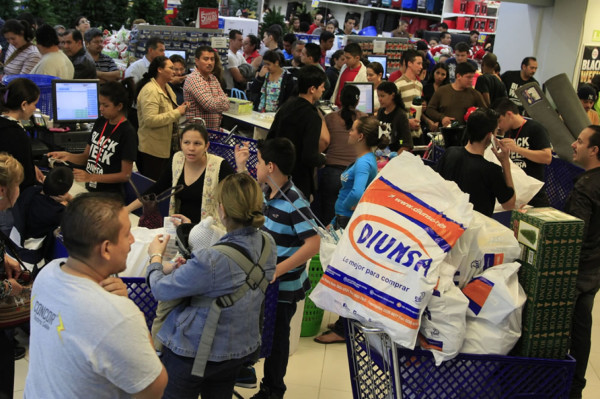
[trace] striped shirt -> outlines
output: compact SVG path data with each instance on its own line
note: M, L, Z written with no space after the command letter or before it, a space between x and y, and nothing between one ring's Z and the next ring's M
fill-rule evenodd
M187 119L192 119L196 117L201 117L205 122L207 129L219 129L222 117L221 113L229 109L229 100L223 91L219 82L215 76L210 74L208 78L203 77L200 72L195 71L186 78L183 88L185 101L189 104L185 115Z
M409 111L412 105L412 102L415 97L422 97L423 88L422 83L417 80L413 80L409 79L405 74L398 79L394 82L398 88L400 94L405 105L406 110Z
M27 48L21 52L8 63L5 64L4 69L4 74L7 75L28 74L36 65L41 59L41 55L36 46L32 44ZM6 52L5 61L10 59L11 56L17 49L11 44Z
M118 70L118 68L114 60L109 56L105 54L101 53L100 52L98 59L99 60L94 60L96 67L97 70L101 72L109 72Z
M277 246L277 260L278 264L291 256L304 244L304 240L317 234L312 228L310 223L304 220L299 213L300 210L307 218L313 220L309 210L309 204L290 180L280 188L293 203L293 207L279 191L274 198L270 199L271 191L268 186L265 193L265 204L264 209L265 223L262 229L272 235ZM278 302L294 303L305 298L305 294L311 287L306 270L306 264L301 264L280 277Z

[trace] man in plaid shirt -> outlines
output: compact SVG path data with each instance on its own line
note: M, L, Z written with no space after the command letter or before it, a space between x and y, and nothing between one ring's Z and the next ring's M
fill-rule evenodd
M222 117L221 113L229 109L229 101L222 89L220 83L212 73L214 68L216 52L209 46L201 46L196 50L195 57L195 62L197 69L187 77L183 87L185 100L189 105L185 115L188 120L198 117L204 119L207 129L219 129Z

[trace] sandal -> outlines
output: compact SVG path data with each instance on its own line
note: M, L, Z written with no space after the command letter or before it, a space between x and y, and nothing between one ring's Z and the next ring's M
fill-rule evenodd
M345 343L345 338L330 330L328 330L321 335L317 337L314 338L314 342L325 345L339 343ZM326 339L327 340L321 340L323 339L320 339L325 337ZM331 339L327 338L326 337L330 337Z

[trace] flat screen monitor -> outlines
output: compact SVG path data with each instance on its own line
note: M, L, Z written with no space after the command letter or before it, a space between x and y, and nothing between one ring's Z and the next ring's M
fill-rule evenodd
M165 56L169 58L170 57L175 54L180 56L185 60L187 61L187 54L185 50L165 50Z
M386 79L387 77L387 56L385 55L370 55L367 57L369 62L377 62L382 65L383 69L383 78Z
M94 122L99 116L99 101L98 96L99 80L52 80L52 87L54 121L58 123L87 123Z
M360 91L360 96L358 105L356 109L367 114L372 115L374 112L374 88L373 83L361 82L350 82L346 84L351 84L358 87Z

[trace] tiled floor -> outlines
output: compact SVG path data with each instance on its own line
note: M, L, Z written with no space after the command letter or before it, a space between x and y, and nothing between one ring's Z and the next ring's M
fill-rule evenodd
M314 343L311 338L301 338L296 352L290 357L287 375L285 380L288 388L285 399L343 399L352 398L352 392L349 375L346 347L342 344L322 345ZM583 399L596 399L600 390L600 296L597 296L594 312L594 328L592 336L592 350L586 378L588 382L583 395ZM28 355L25 359L19 360L16 364L15 399L23 397L23 391L28 365ZM239 393L245 398L250 397L258 390L238 389ZM337 316L326 313L323 321L322 328L329 322L333 322ZM262 376L262 363L258 363L256 369L259 380ZM23 342L27 338L19 336L19 340Z

